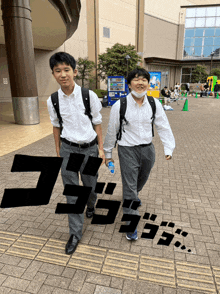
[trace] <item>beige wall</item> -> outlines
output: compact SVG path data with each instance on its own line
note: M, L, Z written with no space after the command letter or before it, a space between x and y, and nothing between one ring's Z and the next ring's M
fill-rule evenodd
M75 59L78 59L80 57L87 57L88 55L87 35L87 19L86 4L86 0L81 0L81 9L79 22L77 30L75 32L71 38L66 41L65 40L64 47L65 51L74 56Z
M141 59L142 59L139 65L142 66L143 66L144 61L143 59L144 45L144 12L145 0L136 0L136 5L137 9L136 16L136 33L135 37L136 41L136 48L137 52L141 52Z
M191 3L190 1L186 0L167 0L153 1L145 0L145 13L174 23L177 24L179 23L179 19L180 7L182 5L190 5Z
M40 49L51 50L58 47L65 41L66 37L66 28L64 23L61 18L59 13L49 1L41 0L30 0L32 23L32 29L34 45L34 48Z
M4 45L0 45L0 102L12 102L11 95L10 84L9 77L7 60L5 47ZM3 78L6 78L8 83L9 84L4 84L3 82Z
M49 66L49 59L55 52L64 51L72 55L76 60L80 57L88 57L87 34L87 21L86 4L86 0L81 0L81 10L79 23L78 28L71 38L65 41L63 45L52 51L39 50L35 50L36 72L37 77L38 93L39 100L47 100L50 95L55 91L59 89L59 86L52 75L51 70Z
M105 0L100 0L99 3L99 49L100 53L104 53L108 47L112 47L116 43L120 43L126 45L130 43L135 46L136 24L136 0L111 0L113 1ZM110 38L103 37L103 27L110 28Z
M47 100L51 93L57 90L59 86L53 77L49 65L49 59L51 55L58 51L63 51L63 45L54 51L48 51L35 49L35 65L37 82L38 94L39 100ZM12 102L9 77L5 45L0 45L0 102ZM7 78L8 84L3 84L3 78ZM22 65L21 67L21 74L25 75L25 72L22 72Z
M59 89L59 86L52 75L51 70L49 66L49 59L55 52L64 51L72 55L76 60L80 57L88 57L87 34L87 23L86 4L86 0L81 0L81 11L79 23L78 28L71 38L66 41L63 45L52 51L36 50L35 49L36 72L37 77L38 93L39 100L47 100L50 95L55 91Z
M59 89L59 86L55 80L52 74L51 70L49 66L49 59L54 53L59 51L63 51L64 47L63 45L56 50L48 52L49 51L39 50L35 50L35 64L37 81L38 93L38 97L40 101L44 101L48 99L48 98L51 94Z
M190 0L191 4L197 5L201 5L216 4L220 4L219 0ZM186 5L188 4L184 4L182 5Z
M177 40L178 34L178 25L164 20L159 19L155 17L145 14L144 23L145 30L144 39L144 57L157 57L175 59L176 57Z

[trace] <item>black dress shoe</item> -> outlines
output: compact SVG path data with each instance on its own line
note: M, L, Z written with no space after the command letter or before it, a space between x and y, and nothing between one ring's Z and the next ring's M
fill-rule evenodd
M87 206L86 215L87 218L92 218L93 215L95 211L94 207L92 208L88 208Z
M76 249L79 241L76 237L75 235L71 235L66 245L65 249L65 253L69 255L73 253L74 253L74 252Z

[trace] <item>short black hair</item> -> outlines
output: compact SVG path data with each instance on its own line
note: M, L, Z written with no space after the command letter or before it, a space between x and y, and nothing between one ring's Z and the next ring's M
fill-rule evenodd
M58 65L59 64L64 63L72 67L73 71L76 67L76 62L73 56L65 52L58 52L54 54L53 54L50 58L49 62L51 70L53 71L54 66Z
M143 68L137 68L128 73L127 80L127 84L130 85L132 80L136 77L138 77L142 76L148 80L148 84L150 80L150 76L149 72L148 72Z

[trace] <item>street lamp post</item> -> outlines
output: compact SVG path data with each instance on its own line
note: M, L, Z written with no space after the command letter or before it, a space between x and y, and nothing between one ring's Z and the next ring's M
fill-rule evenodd
M127 77L128 75L128 61L131 57L128 55L127 54L125 58L127 62Z
M211 57L210 71L210 76L211 74L212 68L212 64L214 53L213 51L210 55Z

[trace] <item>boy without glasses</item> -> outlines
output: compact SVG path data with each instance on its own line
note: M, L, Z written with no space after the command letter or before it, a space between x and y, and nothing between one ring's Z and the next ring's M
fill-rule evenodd
M89 95L92 119L92 124L89 117L85 112L85 107L82 96L81 87L74 82L74 78L77 74L75 59L70 54L63 52L58 52L51 56L50 61L50 66L53 76L60 86L58 93L59 110L62 120L62 132L58 117L50 96L47 102L48 109L53 127L53 131L55 142L56 152L58 157L63 157L63 161L61 169L61 174L64 186L67 184L72 185L79 185L79 177L78 172L74 172L66 169L71 152L86 155L80 169L81 178L84 186L93 187L88 199L86 214L88 218L92 217L94 213L94 206L97 199L97 195L94 191L98 176L93 176L82 174L84 168L89 156L97 157L100 156L105 162L105 157L103 149L102 132L101 124L102 118L100 111L102 107L97 95L93 91L89 91ZM69 224L69 230L70 236L65 249L66 254L71 254L75 251L79 241L82 236L82 232L84 217L84 213L80 214L68 214ZM75 204L77 199L75 196L66 196L68 204Z
M123 190L123 200L139 201L139 207L142 203L138 197L138 193L142 190L148 178L155 161L155 150L152 141L152 116L153 110L147 98L147 90L150 79L150 75L145 69L136 69L128 73L127 82L131 92L128 95L126 99L127 103L125 114L125 118L128 123L124 124L121 138L118 143L118 152L121 171ZM175 146L175 140L165 113L160 102L157 99L153 98L156 108L154 123L161 140L164 146L164 151L166 160L170 160ZM112 150L115 144L116 136L119 130L120 124L120 101L117 101L112 107L110 115L108 129L104 144L105 158L106 165L112 160ZM128 232L125 237L129 240L138 240L137 227L134 232ZM134 210L130 208L123 207L123 214L139 215L138 210ZM130 221L125 223L129 225Z

